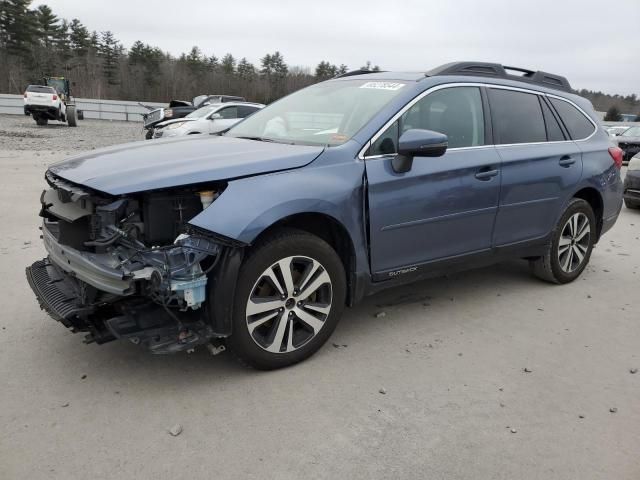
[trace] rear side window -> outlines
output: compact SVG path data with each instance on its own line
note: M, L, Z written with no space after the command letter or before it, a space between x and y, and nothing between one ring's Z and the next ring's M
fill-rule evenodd
M29 85L26 90L27 92L42 93L54 94L55 92L56 91L52 88L54 87L45 86L33 85Z
M250 115L259 109L257 107L249 106L239 106L238 109L238 114L239 118L244 118Z
M562 141L566 140L565 136L556 118L549 107L543 99L539 98L543 110L543 114L547 132L547 137L548 141Z
M594 132L596 127L593 124L587 117L569 102L553 98L549 98L552 104L558 113L561 119L573 140L580 140L588 137Z
M498 89L489 89L489 94L493 123L497 144L512 144L546 142L547 136L542 109L537 95L517 91Z

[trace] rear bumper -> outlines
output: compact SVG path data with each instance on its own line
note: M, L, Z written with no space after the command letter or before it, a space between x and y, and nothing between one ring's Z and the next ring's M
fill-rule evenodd
M29 104L24 106L25 113L33 114L34 113L44 114L49 116L53 118L57 117L58 113L58 109L52 106L38 105Z

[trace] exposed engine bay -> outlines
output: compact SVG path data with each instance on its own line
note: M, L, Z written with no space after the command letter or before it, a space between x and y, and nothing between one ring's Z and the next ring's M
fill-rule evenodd
M215 335L206 302L210 274L216 267L227 246L211 233L189 225L189 221L212 203L225 188L225 184L193 186L114 197L79 187L48 172L45 177L50 187L41 196L42 235L49 257L27 268L27 276L44 309L74 331L88 332L85 341L102 343L122 337L144 345L156 353L171 353L209 342Z

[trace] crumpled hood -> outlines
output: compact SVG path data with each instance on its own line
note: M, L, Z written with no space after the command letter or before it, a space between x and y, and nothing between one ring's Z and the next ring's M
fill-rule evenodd
M324 147L281 144L210 135L164 140L140 141L88 152L52 165L49 170L56 175L71 182L114 195L220 180L224 180L252 175L302 167L310 163L322 153Z

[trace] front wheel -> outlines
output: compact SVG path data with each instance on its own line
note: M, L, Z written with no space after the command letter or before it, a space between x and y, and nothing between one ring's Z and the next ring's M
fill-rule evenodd
M337 324L345 304L346 286L345 270L340 259L332 247L320 238L297 230L285 229L258 243L247 256L240 269L234 302L232 334L227 342L231 350L244 363L255 368L266 370L284 367L302 361L317 351L327 341Z
M588 263L597 237L595 216L589 203L582 199L574 198L569 204L553 232L552 240L545 255L530 261L530 267L533 274L539 278L546 281L559 284L569 283L577 278L582 272Z

